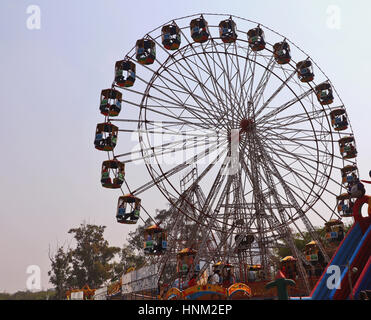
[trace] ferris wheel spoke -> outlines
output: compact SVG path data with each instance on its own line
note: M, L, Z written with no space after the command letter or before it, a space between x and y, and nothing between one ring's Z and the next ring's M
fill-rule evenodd
M251 82L251 80L253 76L252 72L245 80L245 75L243 79L244 79L241 85L241 95L239 103L242 107L243 105L244 111L243 118L249 117L248 116L248 109L246 106L246 102L248 99L249 94L247 90L246 88L245 90L245 86L247 82ZM248 68L247 70L249 70Z
M207 156L213 151L214 151L223 146L223 142L222 144L216 143L215 145L199 153L192 157L191 157L184 161L182 163L163 173L156 178L142 186L138 188L133 191L133 194L139 194L145 191L160 182L166 179L167 179L173 175L186 168ZM148 159L152 155L148 155L144 150L143 159ZM222 154L224 150L221 150L223 151L219 154Z
M210 96L210 94L214 96L218 102L218 97L208 88L205 85L202 81L200 81L194 73L190 74L197 79L191 79L195 82L195 86L192 90L187 81L185 81L188 88L188 92L189 94L187 98L184 102L185 104L191 96L197 103L197 107L207 114L211 110L206 109L201 102L206 102L208 106L212 109L213 113L218 110L214 108L214 104L215 104ZM184 77L184 73L180 72L178 65L182 66L185 71L189 73L189 68L183 66L182 63L174 63L179 72L175 72L175 71L169 67L165 70L173 76L173 72L180 75ZM203 92L206 98L206 99L199 96L194 93L199 87ZM210 75L205 83L213 77ZM217 125L217 122L214 124ZM179 81L178 79L175 80Z
M172 88L170 88L168 82L173 85L174 85L183 90L185 94L191 95L198 106L200 108L204 110L200 101L201 99L209 105L210 105L210 100L203 100L201 97L197 96L191 92L179 82L179 80L171 73L168 74L173 77L176 82L173 81L168 78L164 77L162 73L158 78L165 86L165 88L160 88L160 86L152 83L152 87L162 94L166 96L169 100L169 104L174 104L173 99L171 96L163 91L164 89L169 92L175 97L178 102L179 106L181 106L185 109L191 114L200 120L203 118L202 117L195 115L200 111L196 109L194 110L195 106L190 107L185 104L178 96ZM150 83L138 76L136 77L143 82L148 86ZM153 69L145 65L144 67L154 73L157 73ZM170 112L171 112L166 106L165 108ZM212 124L215 125L215 123Z
M258 134L263 138L268 139L272 141L280 141L281 143L285 142L286 145L296 146L301 148L306 151L308 155L312 155L316 157L317 159L319 151L320 152L325 152L326 154L329 153L328 149L324 150L324 151L318 148L317 149L318 146L317 141L318 143L318 139L315 135L310 143L311 142L315 142L316 147L311 145L302 143L304 141L300 141L301 138L296 136L301 132L297 131L290 131L291 136L288 136L282 133L278 133L277 131L270 131L265 134L264 135L260 133ZM313 154L312 150L316 151L317 157ZM306 139L309 136L305 136ZM308 149L311 149L309 152ZM333 142L332 139L331 142Z
M264 136L273 140L281 140L278 138L272 138L271 136L272 132L274 134L280 135L280 137L286 137L287 140L291 141L312 142L316 142L320 140L321 143L329 142L334 143L334 141L331 136L331 132L327 131L323 131L319 129L314 130L297 128L275 127L266 127L266 130L259 130L260 136Z
M293 186L302 192L305 192L302 188L296 185L291 184L288 179L283 180L283 178L279 173L279 171L276 166L280 167L286 171L290 172L294 175L295 175L302 180L301 181L309 190L308 194L313 191L313 185L315 184L312 179L304 176L299 173L298 170L293 171L292 166L292 164L288 164L277 154L276 153L276 157L278 157L280 161L277 160L273 158L270 158L269 161L272 166L274 165L275 170L268 169L270 172L282 181ZM269 157L264 148L260 141L260 149L265 158ZM312 185L312 186L307 185L306 181L305 180L311 181ZM305 201L302 202L305 203Z
M294 98L282 105L278 107L267 113L261 117L257 120L257 124L261 123L261 122L273 117L273 116L277 115L282 112L299 102L304 98L313 93L313 89L310 89L305 92L301 94L298 97L296 94L295 98Z
M151 151L152 153L147 156L150 158L162 156L169 154L173 154L175 152L179 151L184 152L191 149L196 149L199 147L208 147L210 142L203 140L204 141L199 141L192 138L187 141L194 143L186 145L187 140L180 140L159 145L148 148L144 148L140 150L135 150L131 152L120 154L115 156L116 159L122 158L130 156L130 159L122 161L122 163L127 163L139 161L143 161L143 157L139 156L135 158L132 157L142 152L147 152ZM177 148L175 147L181 145L181 146Z
M264 196L263 199L270 196L270 190L269 192L270 186L276 187L280 185L280 183L278 182L274 182L270 185L264 174L259 173L260 179L261 177L262 183L263 181L265 185L266 186L261 188L261 192ZM244 194L245 197L253 193L254 191L252 188L251 190L245 193ZM278 197L282 199L283 201L288 202L286 198L285 198L279 193L278 192ZM287 173L283 175L283 178L287 178L285 177L292 173L291 172L287 172ZM246 162L244 164L245 168L247 167Z
M246 79L246 75L247 65L249 60L248 56L250 51L248 49L247 58L242 59L245 61L244 66L243 76L241 79L241 74L239 61L241 57L237 50L237 43L235 43L234 46L235 49L234 54L228 55L228 56L236 71L232 78L236 78L234 91L235 97L239 97L235 102L237 109L237 113L240 118L244 118L247 117L247 109L244 105L248 96L248 93L245 87L245 85L248 81L252 79L253 73ZM235 58L236 62L232 59Z
M188 121L187 119L194 119L201 122L203 126L207 125L208 126L203 128L205 128L214 127L214 123L209 121L209 119L198 114L199 110L195 109L193 111L193 107L182 105L178 107L173 103L173 106L165 106L161 103L164 102L171 104L171 102L155 96L150 95L152 96L148 96L148 98L158 103L158 105L146 105L146 110L148 110L179 121L183 121L184 123L192 126L193 122ZM185 109L189 111L190 115L194 117L190 117L182 116L180 119L179 114L173 114L175 113L168 110L173 108L174 109L179 109L180 111L178 112L182 112ZM164 108L170 112L172 114L162 112L158 110L153 109L155 108L157 109Z
M163 105L160 106L164 108L176 118L178 118L178 115L173 113L170 109L171 108L178 109L182 111L183 111L183 107L185 109L192 115L200 121L203 122L202 120L206 120L199 117L196 110L193 110L193 106L191 107L186 105L177 97L178 104L174 104L174 101L172 97L160 89L159 86L152 86L153 90L154 89L169 99L170 100L166 100L153 95L147 97L150 99L159 101L168 102L170 106L171 105L174 105L171 107ZM149 83L139 77L137 78L141 80L147 85L149 85ZM176 96L173 91L169 88L168 87L168 91L172 93L172 94ZM179 107L175 106L178 105Z
M222 71L221 75L222 74L224 78L224 88L221 86L219 81L215 78L217 74L217 73L212 74L214 73L213 72L210 67L208 69L207 63L206 65L204 60L203 60L195 49L193 44L187 39L189 45L194 53L194 56L198 57L200 62L206 69L206 70L200 67L200 65L195 62L194 63L195 67L199 70L201 69L204 72L209 74L212 75L213 83L222 90L225 95L227 100L232 101L232 97L229 94L226 89L226 71L224 67L222 61L220 65L215 59L214 56L214 50L212 51L212 55L206 51L204 51L205 57L208 56L211 58L214 64L214 71L215 69L215 65L217 65ZM219 50L215 49L220 61ZM215 44L213 39L209 40L213 45ZM189 62L193 63L191 60ZM233 104L230 105L233 106ZM224 110L227 111L227 109Z
M290 158L284 150L273 149L270 146L266 145L267 150L268 149L270 148L275 153L276 157L280 159L280 161L276 161L275 159L271 159L277 164L275 165L279 166L295 175L309 188L309 186L306 182L307 180L310 184L311 183L315 184L317 179L314 177L307 177L301 174L300 174L298 170L294 170L292 169L292 165L288 164L287 163L281 156L285 156L288 158ZM292 158L296 158L299 162L303 162L302 166L305 170L307 166L308 167L312 168L314 170L318 171L318 168L311 165L312 164L307 162L301 157L297 157L299 156L292 155L291 159ZM336 180L330 177L329 179L333 182L341 188L341 184ZM336 198L336 194L329 190L326 191L331 194Z
M264 130L260 130L258 131L262 134L266 134L266 136L268 136L270 132L276 132L277 130L281 131L281 134L290 134L288 133L295 134L307 134L303 137L315 137L313 134L313 130L311 129L295 128L294 126L293 128L282 126L273 126L273 123L272 126L260 127L263 129L264 127ZM318 135L322 135L322 137L325 137L330 136L331 138L331 131L330 131L325 128L322 128L325 130L317 129L316 128L316 132ZM334 142L333 138L332 140L325 140L328 141Z
M153 134L164 135L180 136L187 137L185 136L192 137L201 137L205 138L212 137L217 137L224 136L224 134L219 135L218 132L198 133L191 133L194 131L181 131L179 132L171 130L166 130L157 131L149 129L144 130L134 129L118 129L119 132L140 133L149 133Z
M218 78L212 73L212 70L210 71L207 70L208 67L206 65L206 69L201 68L197 62L190 59L186 59L186 61L188 61L194 66L205 73L211 75L212 83L219 88L218 92L222 91L224 94L226 98L225 97L226 102L227 100L231 101L232 99L226 89L226 76L224 72L221 73ZM221 96L220 98L221 106L224 106L223 107L226 112L227 105L226 107L224 100ZM223 75L224 81L224 87L221 85L219 80ZM205 57L209 56L211 59L212 57L209 53L205 51L204 54ZM196 56L200 59L199 55L194 54L193 57L197 57ZM202 61L203 65L204 64L206 62Z
M161 77L158 77L160 81L164 84L165 87L160 88L160 85L156 84L152 84L141 77L137 76L136 77L146 85L151 85L159 92L163 95L164 95L171 100L169 100L170 104L173 100L175 98L178 102L179 105L185 107L184 103L175 93L176 90L172 90L175 88L170 88L169 85L170 84L184 90L184 93L189 93L187 89L181 83L180 85L177 83L161 74ZM157 71L154 70L146 65L143 65L145 68L154 74L157 74ZM162 91L164 89L168 91L168 92L172 94L173 95L170 95ZM170 76L174 76L171 73ZM130 91L134 91L131 88ZM177 81L176 77L175 80ZM163 81L166 80L167 82ZM162 90L158 89L161 88Z
M201 121L206 119L206 117L202 117L202 116L199 109L206 110L203 106L203 105L197 96L192 93L194 92L188 92L189 96L192 96L193 100L197 102L198 108L194 106L190 107L185 104L188 99L187 97L186 101L182 101L180 100L183 105L183 110L180 110L181 113L177 116L181 118L185 110L186 111L187 111L196 118ZM207 122L215 126L216 125L212 118L208 116ZM175 95L177 94L173 91L175 90L169 90ZM206 102L209 106L210 102L208 101L203 101ZM156 88L156 85L153 85L154 88ZM180 99L179 96L178 99Z
M220 86L219 82L215 78L216 74L214 75L210 68L208 71L208 68L204 61L200 58L199 53L195 50L194 45L194 44L189 41L182 31L181 32L186 39L187 39L188 45L194 53L194 56L198 57L201 63L207 69L202 69L198 63L194 63L191 59L187 59L187 58L181 49L180 51L180 55L181 53L183 59L187 65L186 71L192 73L194 78L197 79L198 83L199 83L203 90L208 90L208 92L212 94L219 102L219 105L223 106L223 100L219 98L221 97L220 96L219 92L214 93L205 86L203 84L193 71L193 69L189 63L192 63L197 68L198 72L202 71L210 76L213 84L213 86ZM213 107L213 103L211 103L211 107Z
M227 92L226 88L221 86L219 82L219 79L223 76L224 80L224 84L226 84L226 75L225 70L222 66L224 65L222 64L220 65L215 59L215 55L214 48L211 52L211 53L205 50L204 52L205 54L205 59L207 66L208 71L212 74L214 75L212 84L213 84L214 90L216 90L219 98L222 102L223 110L224 110L223 117L229 114L230 110L226 104L227 100L231 100L231 96L230 92ZM221 71L219 77L218 75L216 67L216 65ZM211 66L207 57L209 57L212 62L213 66L213 69ZM220 91L225 95L225 96L224 100L223 98ZM215 44L213 40L211 42L215 47ZM229 124L225 121L226 125L228 125ZM220 57L218 54L219 59L220 61Z
M265 90L272 74L272 71L276 63L274 57L272 56L269 61L258 84L252 97L252 101L254 109L254 119L256 116L255 109L259 104L260 101L263 96Z
M271 132L266 137L262 136L262 139L269 137L268 139L272 141L272 143L275 143L275 140L279 141L287 141L287 143L295 145L307 151L307 156L312 155L314 150L317 154L317 158L316 156L313 161L319 161L319 156L320 154L325 157L331 158L335 158L341 160L343 160L343 158L337 155L331 154L329 149L323 150L319 148L316 148L307 144L304 144L294 139L290 139L283 135L276 132ZM273 137L277 137L279 139L274 139ZM283 151L287 153L287 150ZM310 160L309 157L308 160Z
M193 129L196 130L200 130L201 127L202 129L202 123L193 123L191 124L178 121L171 121L155 120L151 120L147 119L142 122L145 124L149 124L156 128L164 130L168 130L171 131L171 128L175 127L176 128L180 127L179 131L182 131L183 127L187 124L187 128ZM134 123L138 123L141 121L137 119L121 119L113 118L115 119L110 119L110 122L121 122ZM218 134L217 130L216 133Z
M214 95L218 103L222 108L222 110L226 110L224 104L224 102L219 93L218 89L215 84L215 79L212 74L210 74L204 83L198 82L194 90L198 89L197 88L202 86L207 92L211 92L211 90L205 85L210 79L214 90L216 92ZM229 112L225 111L221 115L220 113L221 110L217 110L219 111L215 113L215 107L216 103L214 103L211 99L208 103L208 105L211 109L214 114L214 118L216 119L216 123L215 126L217 127L222 126L222 123L226 124L226 122L225 115ZM210 113L210 110L204 109L205 113L206 114ZM220 79L216 79L217 82Z
M177 120L179 120L179 118L175 116L169 115L168 113L162 112L158 110L148 107L145 108L148 109L148 110L159 115L161 115L165 117L170 118ZM186 118L184 117L181 119L183 123L182 125L186 125L190 127L194 126L194 122L192 122L193 119L198 120L197 118ZM199 128L202 128L206 130L210 130L211 127L212 129L212 126L205 126L208 125L203 123L202 125L199 125Z
M215 70L217 65L221 71L221 73L217 79L218 80L223 76L223 85L222 87L218 81L220 90L224 95L225 97L223 101L225 100L224 107L225 105L225 114L228 115L233 114L229 118L233 119L233 115L235 111L239 111L237 106L235 102L237 95L231 92L232 88L230 87L232 86L228 71L224 67L220 56L218 52L215 53L216 49L214 49L211 52L205 51L205 55L209 57L212 62ZM218 56L219 64L215 57L215 56ZM205 60L208 62L208 59ZM216 71L213 72L217 73ZM229 125L231 124L226 124Z
M319 165L321 165L325 168L326 166L330 166L328 162L324 162L317 158L318 157L308 158L310 154L300 154L297 150L299 147L295 149L290 151L281 144L279 144L274 141L269 141L272 143L268 144L265 144L266 148L270 150L272 155L273 154L278 153L285 157L295 160L302 164L302 165L305 171L306 170L306 166L310 165L313 169L318 170ZM309 164L312 163L318 165L315 167ZM274 148L275 145L278 148ZM330 160L330 155L329 158ZM306 161L311 161L309 162Z
M301 196L294 190L289 187L291 183L288 181L283 179L273 161L274 161L265 151L259 142L260 151L264 154L264 158L269 162L269 170L271 170L273 175L279 180L285 192L289 199L291 204L293 205L297 212L298 216L304 224L307 230L310 234L312 238L316 241L319 248L325 258L326 262L328 262L329 258L322 244L319 239L318 235L315 230L312 224L308 218L300 205L297 200L298 199L304 203L305 203L305 200L301 198ZM313 208L313 203L310 207Z
M281 158L280 155L294 160L295 159L298 161L303 163L302 165L305 170L307 166L308 167L314 170L318 170L318 168L313 166L311 163L306 161L307 160L311 160L303 157L300 157L296 154L291 153L289 156L285 150L281 149L281 150L267 146L267 149L271 148L271 151ZM336 180L330 176L329 180L341 188L342 185ZM327 191L330 193L334 196L336 196L336 194L329 190ZM290 168L290 172L292 171L291 166L287 166L287 168ZM326 165L325 164L320 162L320 164ZM277 145L278 149L281 147ZM326 166L330 166L327 163ZM339 166L337 169L341 169ZM337 167L332 167L335 168ZM311 181L313 180L308 180Z
M189 47L194 54L192 55L198 57L199 60L202 66L203 65L206 69L206 70L201 68L199 64L196 62L194 63L197 68L197 70L203 70L203 72L207 73L213 76L214 84L220 87L219 81L216 81L215 77L217 74L214 75L211 69L212 68L209 68L203 59L201 59L199 52L197 52L194 46L195 44L189 41L188 37L182 32L182 35L186 38ZM225 70L222 64L220 65L219 66L213 58L213 62L217 64L220 69L225 71ZM212 42L213 44L213 39L212 39L208 42ZM203 45L201 44L200 45L203 49ZM182 53L182 55L184 59L184 55Z
M277 189L271 172L269 168L266 164L264 160L261 162L261 166L264 172L266 180L268 180L266 183L270 190L272 196L278 209L278 213L280 217L281 221L276 216L271 208L271 216L275 219L276 223L280 226L278 230L280 231L281 237L290 243L291 248L295 248L295 244L292 241L291 233L287 227L287 221L292 219L292 218L280 200L280 194ZM285 202L288 201L284 198ZM287 216L286 220L285 212Z
M162 124L164 123L157 121L159 122L144 122L148 129L148 127L153 129L154 130L158 129L164 132L166 132L166 134L170 134L174 133L175 135L179 135L179 134L187 136L191 135L196 136L202 135L209 136L209 135L214 136L220 136L220 131L214 130L207 130L201 131L199 126L198 128L196 123L194 126L190 126L180 122L172 124L164 125Z
M263 126L262 124L261 126L262 128L266 127L267 129L271 128L272 130L274 129L278 130L280 129L285 130L287 126L292 126L309 122L308 117L310 117L310 120L317 123L322 127L324 127L324 125L320 122L317 120L321 120L326 119L326 117L322 110L318 110L318 111L308 113L305 118L303 114L280 118L269 120L271 121L265 121ZM331 131L328 129L325 130L320 132L322 133L323 132L331 134Z
M308 122L308 117L313 120L317 120L319 119L326 118L326 115L322 109L317 109L317 110L298 113L293 114L291 115L280 117L276 117L273 119L267 120L262 123L262 125L267 124L271 126L275 124L279 124L276 126L280 127L294 124L298 124L304 122Z
M218 58L220 62L223 67L223 71L226 75L225 90L228 94L228 96L230 99L230 105L233 109L236 104L236 102L237 94L233 85L233 78L231 74L232 68L232 64L231 67L230 69L228 61L231 55L227 54L228 50L227 46L230 48L231 44L226 45L225 43L224 46L224 59L225 63L224 64L222 58L220 55L219 51L216 47L216 43L214 39L212 39L211 43L212 43L217 53Z
M274 99L283 89L293 77L296 73L296 71L293 71L286 79L286 80L282 82L282 83L274 92L266 101L255 113L256 120L258 117L264 110L264 109L268 107L269 105Z
M312 206L310 209L324 222L327 222L325 218ZM329 206L328 202L324 201L320 196L318 199L333 213L334 213L334 209ZM304 201L304 200L295 190L290 188L291 191L299 200ZM294 219L295 215L298 215L299 218L301 218L300 212L296 212L293 216ZM287 184L292 186L294 189L295 187L296 186L289 182L287 182Z
M241 161L242 167L247 175L249 176L251 181L253 181L252 173L251 173L247 164L246 163L245 159L242 158L240 161ZM265 215L265 219L268 224L270 228L273 228L273 224L272 221L275 217L273 211L270 210L271 214L270 218L266 213ZM254 216L251 211L251 217L250 221L247 225L248 228L251 228L252 224L256 222L256 228L259 228L259 224L261 224L262 223L254 220L256 220ZM260 209L262 210L268 209L271 207L266 201L264 196L260 197L260 198L263 204L263 208ZM254 192L259 192L260 196L264 194L264 191L268 189L268 186L266 189L260 188L260 190L259 191L255 189ZM246 195L247 194L243 195L246 196ZM265 176L264 179L265 181Z
M239 89L237 94L238 100L237 104L241 110L242 111L236 111L240 114L242 113L241 119L242 118L246 117L246 114L244 114L244 110L247 110L243 104L242 104L245 98L246 94L245 89L244 91L245 84L249 79L245 80L247 65L247 59L244 59L243 68L243 73L241 78L241 71L239 57L237 49L237 43L234 47L235 48L234 55L235 59L236 57L236 62L235 67L238 72L238 76L236 79L235 87ZM234 119L234 112L235 110L233 108L232 119ZM235 123L232 124L235 125Z
M233 92L229 92L229 97L234 96L234 98L230 100L231 107L233 112L236 111L238 115L242 118L246 115L243 114L243 101L246 100L242 97L244 92L246 92L245 85L247 81L252 79L253 71L250 76L250 77L242 82L241 77L239 65L239 59L243 57L237 52L237 43L234 43L233 46L235 48L235 52L228 55L224 55L225 57L227 68L229 59L231 63L231 70L233 69L232 66L237 70L231 77L228 71L223 71L227 74L227 78L229 86ZM244 58L245 62L244 75L245 76L247 68L246 67L248 62L251 69L251 63L249 58ZM216 45L214 45L216 51L220 62L223 64L222 60L217 49ZM233 86L233 79L236 78L235 82L235 86ZM238 85L238 80L240 81L240 85ZM237 91L237 88L239 88L240 92ZM237 61L237 66L236 63L233 58ZM237 124L233 123L234 127ZM232 117L233 120L236 117Z
M252 76L247 89L248 94L248 98L247 115L250 116L251 112L251 108L253 101L253 90L255 77L255 73L256 63L257 54L258 53L254 52L254 59L252 60L249 59L249 64L253 63L253 67L250 66L251 70L251 74Z

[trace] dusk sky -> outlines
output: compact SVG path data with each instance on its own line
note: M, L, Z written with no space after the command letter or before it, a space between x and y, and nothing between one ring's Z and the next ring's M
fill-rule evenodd
M135 228L117 224L114 216L119 192L102 188L100 184L100 165L107 155L95 149L93 143L96 124L103 119L99 112L100 91L112 85L114 63L125 55L143 35L171 19L199 13L219 13L232 14L261 23L284 35L310 55L328 76L345 104L356 139L358 151L358 165L362 179L367 179L371 168L370 127L371 120L369 102L371 65L370 18L371 2L367 0L344 1L332 0L301 1L273 0L152 1L86 0L42 1L2 0L0 4L1 71L0 76L1 121L0 132L4 143L1 154L0 189L1 210L0 237L0 291L13 292L26 289L27 267L35 264L41 268L42 288L51 287L47 274L50 268L48 251L54 252L58 245L74 243L67 231L84 221L107 226L105 236L111 245L122 246L129 231ZM147 196L143 194L146 209L152 214L166 205L166 200L155 190ZM37 5L41 12L40 29L30 30L27 26L27 7ZM128 179L136 177L144 182L150 179L148 173L138 167L128 172ZM330 23L334 10L339 13L338 24Z

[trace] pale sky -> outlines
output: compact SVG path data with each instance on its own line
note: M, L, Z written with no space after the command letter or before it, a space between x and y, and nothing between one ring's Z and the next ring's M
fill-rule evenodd
M0 4L1 71L0 76L1 121L0 132L4 142L1 155L0 188L1 211L0 236L0 291L14 292L18 290L25 290L27 278L26 270L29 265L37 265L41 268L42 288L50 287L47 274L49 269L48 248L55 250L58 244L69 243L71 238L67 231L84 221L107 226L105 236L111 245L123 246L129 228L116 223L114 218L118 193L100 187L100 164L107 156L93 148L95 124L103 121L98 109L100 91L112 84L114 62L123 57L143 35L169 20L197 13L220 13L231 14L262 23L285 36L308 53L324 71L335 86L346 107L354 132L358 149L358 161L361 177L366 178L371 167L369 96L371 67L370 57L371 43L369 39L371 2L367 0L343 1L252 0L208 1L141 1L87 0L39 1L3 0ZM41 29L32 31L27 28L28 5L38 5L41 11ZM340 9L340 29L329 28L327 10L330 5ZM153 204L146 203L146 209L153 212L167 202L161 197L155 199L152 194ZM129 177L147 174L142 172L129 172Z

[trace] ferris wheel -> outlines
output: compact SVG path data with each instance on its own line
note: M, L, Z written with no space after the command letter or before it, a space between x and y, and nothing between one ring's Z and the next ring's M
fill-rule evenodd
M327 255L314 228L332 219L341 219L350 215L345 201L351 201L346 192L358 175L356 160L357 153L355 141L345 106L330 80L310 57L291 41L266 26L237 16L220 14L199 14L172 20L145 34L123 58L116 62L114 80L111 88L102 90L100 110L105 117L104 122L96 125L95 148L108 152L110 158L102 163L102 186L109 188L121 188L123 195L119 198L117 221L124 224L136 224L145 213L151 216L144 198L138 198L141 193L156 187L181 216L190 221L202 232L196 243L189 238L187 245L198 250L195 260L206 257L208 263L224 260L261 264L264 270L268 271L273 250L283 244L288 245L297 257L301 255L294 243L294 234L308 232L318 244L326 260ZM136 170L131 164L143 159L149 174L149 181L126 181L125 170ZM128 135L136 132L140 148L133 151L126 149ZM178 219L167 233L175 236L182 221ZM163 230L158 226L151 229L163 236ZM302 273L305 259L299 259ZM134 114L138 117L127 117Z

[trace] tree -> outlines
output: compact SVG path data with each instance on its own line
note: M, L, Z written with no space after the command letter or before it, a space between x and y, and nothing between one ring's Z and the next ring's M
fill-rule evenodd
M108 242L104 239L103 234L106 227L87 224L81 224L79 228L74 228L69 230L68 233L73 234L77 244L76 248L71 251L71 257L72 269L70 283L73 287L81 288L86 284L88 284L90 288L98 288L106 282L114 277L114 268L115 264L110 261L120 252L120 248L116 247L110 247Z
M51 262L51 269L48 273L50 280L49 280L55 287L55 297L59 300L64 299L66 289L70 286L69 282L71 274L71 251L65 252L63 247L59 247L54 257L50 257L50 250L49 253L49 258Z
M308 232L304 232L301 234L295 234L294 236L294 240L295 244L299 251L304 252L305 246L308 243L313 240L312 239L311 234ZM280 243L281 246L275 250L276 252L276 256L281 259L287 256L294 255L290 248ZM325 239L326 232L324 227L317 227L316 226L315 231L320 239L322 239L323 244L325 245L325 249L327 250L329 246L328 245L327 241ZM344 228L344 233L347 233L351 226L352 225L345 225Z
M82 223L78 228L69 229L68 233L73 234L77 246L73 249L69 248L66 251L63 246L58 248L55 256L49 256L51 263L51 270L47 273L50 277L50 281L55 287L57 299L64 299L66 291L72 288L79 289L87 284L91 288L98 288L115 277L117 264L113 261L117 254L121 253L121 249L117 247L111 247L108 242L104 238L103 234L106 227Z
M118 280L121 275L126 273L130 268L133 268L138 269L144 265L145 265L146 261L145 257L142 255L136 254L135 249L133 251L133 247L129 245L124 245L119 254L120 256L120 261L119 263L115 265L114 270L115 275L114 280Z

